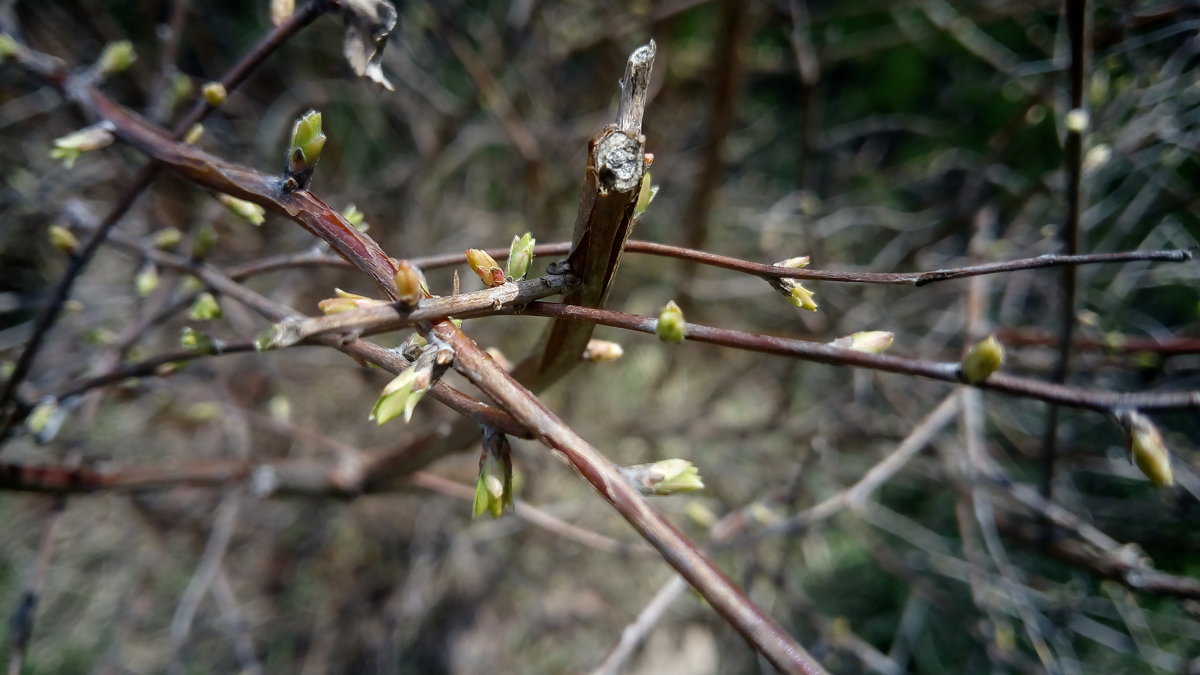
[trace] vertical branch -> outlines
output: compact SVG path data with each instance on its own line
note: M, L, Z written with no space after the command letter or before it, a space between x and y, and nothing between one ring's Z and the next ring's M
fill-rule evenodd
M656 47L652 40L630 54L625 73L620 83L620 96L615 123L604 128L591 139L571 249L567 259L571 272L581 279L580 285L565 296L564 303L592 307L604 306L626 242L632 229L644 171L644 138L641 131ZM533 391L538 391L560 379L576 365L592 334L594 326L578 322L555 321L542 337L533 354L517 368L518 378Z
M1078 254L1080 234L1079 229L1083 198L1082 191L1082 157L1083 139L1088 123L1088 116L1083 102L1088 54L1087 39L1087 0L1065 0L1065 8L1070 50L1069 75L1069 109L1067 117L1064 157L1067 184L1065 197L1066 205L1065 220L1060 235L1062 252L1067 255ZM1060 283L1063 293L1058 340L1058 354L1051 382L1064 383L1069 372L1071 351L1075 326L1077 274L1073 266L1061 269ZM1057 432L1059 407L1052 405L1048 407L1043 442L1041 488L1043 496L1051 498L1057 455Z

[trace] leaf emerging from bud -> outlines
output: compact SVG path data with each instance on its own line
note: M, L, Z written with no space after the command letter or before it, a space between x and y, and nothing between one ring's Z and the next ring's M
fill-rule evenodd
M659 186L651 186L651 175L649 171L644 171L638 199L634 212L634 218L640 217L648 208L659 191ZM652 158L654 156L648 153L645 155Z
M112 131L113 127L110 122L104 121L56 139L50 154L50 158L63 160L65 168L72 168L74 164L83 153L98 150L108 146L113 142L114 138Z
M174 227L168 227L158 231L153 235L152 242L155 247L161 249L169 249L174 247L182 240L183 236L182 232L178 229Z
M1158 429L1148 417L1136 411L1130 411L1123 416L1122 423L1126 430L1127 449L1133 462L1144 475L1158 488L1174 485L1173 473L1169 454Z
M505 283L505 275L492 256L482 249L467 249L466 255L467 262L471 268L481 279L486 286L494 287Z
M197 296L189 311L189 317L194 320L200 321L216 319L221 317L221 309L218 301L212 293L208 292L204 292Z
M620 467L627 479L644 494L664 496L699 490L705 487L696 467L692 462L677 457L652 463Z
M362 211L357 208L355 204L351 203L343 210L341 215L353 226L360 232L365 232L369 230L369 224L365 222L365 217Z
M211 338L207 335L190 327L184 327L180 339L180 346L186 350L201 353L213 353L214 349L214 344Z
M0 33L0 60L4 60L18 54L21 48L18 42L12 36L7 33Z
M487 427L484 433L483 444L473 506L473 515L478 516L486 512L494 518L500 517L506 507L512 506L514 494L513 483L513 468L511 456L511 447L505 435Z
M423 276L419 269L406 260L400 260L396 266L395 281L398 301L411 307L417 305L426 294L424 287L425 285Z
M507 277L515 281L525 278L533 258L533 251L536 241L528 232L519 237L514 236L510 249L510 254L507 264Z
M126 69L136 61L136 54L130 41L124 40L108 44L105 48L97 62L97 71L101 77L106 77L120 72Z
M238 198L225 194L218 194L217 199L231 212L246 220L256 226L262 225L265 221L265 209L261 206L252 202Z
M654 330L661 341L672 343L679 343L684 339L686 332L686 324L682 310L672 299L662 308Z
M309 110L296 120L293 127L289 151L289 170L294 173L311 173L317 164L326 141L326 137L322 130L322 118L321 113L315 110ZM299 159L299 166L296 166L296 150L300 150Z
M971 348L961 362L961 377L970 384L978 384L983 382L995 372L1002 365L1004 358L1004 351L1002 346L996 338L992 335L976 344Z

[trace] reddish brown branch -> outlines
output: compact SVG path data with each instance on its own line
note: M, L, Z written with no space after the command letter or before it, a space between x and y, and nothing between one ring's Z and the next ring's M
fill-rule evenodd
M823 344L688 323L686 339L729 347L797 358L820 363L861 367L961 384L958 362L934 362L883 354L870 354ZM1200 391L1133 393L1099 392L996 373L977 386L984 389L1101 412L1109 412L1117 408L1160 409L1200 408ZM657 320L650 317L615 311L535 301L518 312L507 310L503 313L570 319L653 334Z

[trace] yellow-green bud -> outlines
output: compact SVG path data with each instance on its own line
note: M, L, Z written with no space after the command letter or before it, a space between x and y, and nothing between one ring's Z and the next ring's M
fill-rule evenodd
M199 123L194 123L188 130L183 139L184 143L191 145L195 144L200 140L203 135L205 130L203 125Z
M177 245L182 239L183 235L181 231L174 227L167 227L155 233L152 240L155 247L161 249L170 249Z
M265 221L265 209L261 206L252 202L225 194L218 194L217 198L228 210L256 226L262 225Z
M208 82L202 88L202 94L203 98L207 104L215 108L220 106L227 100L227 92L223 84L219 82Z
M20 50L20 45L12 36L6 33L0 33L0 61L14 56L18 54Z
M659 186L651 186L651 175L649 171L644 171L638 199L634 213L634 217L640 217L648 208L659 191Z
M398 261L395 277L398 301L410 306L415 306L425 296L423 275L420 270L406 260Z
M768 283L785 297L793 306L810 311L815 311L819 308L814 301L812 292L795 279L784 278L768 279ZM794 269L803 268L809 264L810 256L799 256L779 261L773 265Z
M1003 362L1004 352L1003 347L993 335L976 344L971 348L961 362L961 374L963 379L970 384L978 384L983 382L999 368Z
M357 208L355 204L351 203L342 212L342 216L353 226L360 232L367 232L370 226L365 222L363 213Z
M482 249L467 249L466 255L467 262L471 268L481 279L486 286L493 287L505 283L505 275L493 257Z
M110 145L113 141L112 126L110 122L105 121L56 139L50 153L50 158L63 160L65 167L71 169L82 153L101 149Z
M1144 475L1157 487L1164 487L1174 485L1173 474L1169 455L1158 428L1144 415L1134 410L1126 414L1123 421L1126 427L1127 450L1133 462Z
M57 224L51 224L48 229L49 238L52 244L61 251L69 255L73 255L78 248L79 244L78 240L69 229Z
M287 169L290 174L311 173L317 164L327 138L322 131L322 117L320 112L313 110L309 110L296 120L293 126L289 151Z
M156 266L151 263L144 264L135 276L135 288L139 297L147 297L157 289L159 282L158 272Z
M486 512L496 519L501 516L505 508L512 505L515 493L510 445L505 435L486 428L483 441L484 447L481 455L472 514L476 517Z
M673 458L652 463L621 467L622 472L630 482L645 494L659 495L663 496L699 490L705 487L696 467L692 462L683 459Z
M536 241L528 232L519 237L514 236L510 249L510 254L507 264L507 277L515 281L525 278L533 258L533 251Z
M381 425L403 414L405 422L410 421L414 409L430 386L428 379L418 379L417 367L408 367L387 384L370 412L369 419Z
M201 353L213 353L213 342L209 336L190 327L185 327L182 332L180 339L180 346L185 350Z
M686 324L682 310L672 299L662 308L654 330L661 341L672 343L678 343L684 339L686 332Z
M198 295L192 305L189 311L189 317L194 320L200 321L217 319L221 317L221 309L217 299L211 292L205 292Z
M211 252L215 246L217 238L217 232L215 228L211 223L205 222L197 228L194 235L191 254L193 258L201 259L207 257Z
M136 59L136 54L130 41L124 40L107 44L97 63L97 69L99 74L104 77L118 73L128 68Z
M364 296L347 292L339 288L335 288L336 297L319 301L318 308L326 315L338 314L362 308L388 304L384 301L370 298Z

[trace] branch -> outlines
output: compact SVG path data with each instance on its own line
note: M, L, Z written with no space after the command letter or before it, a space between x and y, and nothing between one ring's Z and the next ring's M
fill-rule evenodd
M0 438L6 435L8 429L14 422L7 409L21 383L27 377L46 336L56 322L77 278L113 228L157 174L162 165L153 162L140 169L133 182L115 202L100 224L72 259L63 277L55 287L50 300L37 318L32 334L0 394L0 414L4 419ZM306 7L272 30L221 79L226 90L232 91L260 64L287 40L330 8L331 4L323 0L313 0ZM74 78L67 76L58 60L21 48L16 56L24 66L38 73L57 86L65 87L69 96ZM176 141L214 109L201 97L175 126L170 138Z
M916 376L962 385L959 362L935 362L883 354L870 354L824 344L689 323L686 327L686 339L740 349L790 357L831 365L847 365ZM1120 408L1152 410L1200 408L1200 391L1133 393L1099 392L997 373L973 387L1105 413ZM507 310L501 313L569 319L654 334L656 318L615 311L534 301L518 312Z

